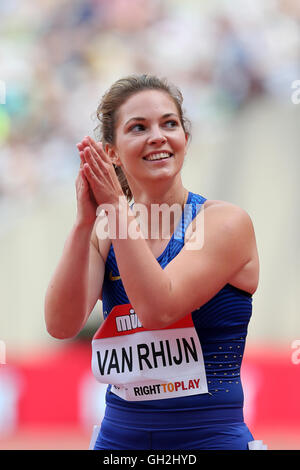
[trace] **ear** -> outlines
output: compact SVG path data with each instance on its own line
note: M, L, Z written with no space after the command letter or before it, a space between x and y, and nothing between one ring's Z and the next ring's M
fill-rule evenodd
M121 163L114 147L114 146L111 145L107 143L105 146L105 151L111 160L114 165L119 166L121 165Z

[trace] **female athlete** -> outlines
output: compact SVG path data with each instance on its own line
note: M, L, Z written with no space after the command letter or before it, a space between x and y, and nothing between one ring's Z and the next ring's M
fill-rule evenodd
M166 81L150 75L136 75L117 80L103 97L97 112L101 134L96 140L86 136L78 145L81 162L76 184L77 200L77 217L65 244L62 256L47 290L45 302L45 316L48 333L57 338L72 338L83 328L98 299L102 299L104 320L92 341L92 370L97 380L108 385L106 396L106 411L94 449L225 449L246 450L253 438L243 418L243 391L240 372L248 326L252 310L252 297L258 286L259 264L254 229L249 215L242 208L227 202L208 199L185 188L181 176L190 134L182 108L181 92Z

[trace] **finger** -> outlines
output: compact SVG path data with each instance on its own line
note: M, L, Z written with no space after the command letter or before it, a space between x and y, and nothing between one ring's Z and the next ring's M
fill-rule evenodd
M97 164L98 168L100 169L101 173L107 176L110 172L110 171L113 167L112 162L105 152L103 150L101 145L101 152L98 151L97 148L96 144L93 140L93 144L91 141L91 145L90 147L92 156Z
M84 152L82 150L80 153L79 151L80 161L80 168L82 168L84 164L85 163L86 163L84 156Z
M96 143L91 137L85 137L81 143L77 144L78 148L82 149L82 153L81 158L84 163L88 162L95 175L100 179L109 172L109 166L112 166L112 163L103 150L101 142L99 147Z
M88 184L86 179L82 172L83 172L83 168L82 170L80 170L76 180L76 189L77 197L79 197L87 190L87 186Z
M80 168L82 168L84 163L85 163L84 153L83 153L85 146L86 148L87 142L84 140L87 138L84 138L82 142L77 143L76 146L79 152L80 160Z
M111 160L105 161L101 154L98 153L93 146L89 146L91 158L94 164L95 172L98 175L99 179L103 178L107 179L109 174L112 167Z
M87 146L89 145L88 137L86 137L88 136L84 137L81 141L76 144L77 148L80 148L78 149L82 150Z
M98 157L97 159L97 155L94 155L92 150L90 147L86 147L84 150L84 154L85 162L88 163L88 164L93 171L95 175L97 175L99 179L101 179L103 171L101 171L101 164L100 160L102 160Z
M89 191L90 196L92 200L96 202L93 192L91 181L94 180L94 185L96 181L96 177L94 176L93 178L93 173L88 164L85 164L85 168L83 167L80 171L80 173L82 180L84 183L85 190Z
M102 142L95 142L90 136L89 139L92 147L96 152L100 154L100 155L103 159L103 160L111 163L111 161L107 154L104 150Z
M103 154L103 161L104 161L113 166L114 164L112 157L110 156L108 152L105 151L103 146L102 142L94 142L94 148L98 149L99 153L101 153L102 156Z
M81 168L79 172L80 178L80 182L84 188L87 187L88 183L85 176L83 168Z
M83 167L80 171L80 173L82 180L84 183L85 188L91 191L91 186L88 176L87 178L87 173L85 169Z
M107 161L107 156L103 148L103 146L101 142L96 143L91 137L88 137L89 144L90 146L94 151L94 156L96 152L96 155L103 161Z
M83 167L83 171L90 188L94 194L95 190L96 191L99 184L99 180L93 171L89 164L85 163Z
M116 187L121 188L112 162L109 156L103 151L100 153L107 157L103 158L95 149L95 141L94 145L90 147L91 153L96 163L97 169L95 171L100 181L103 179L106 181L108 181Z
M85 162L82 168L83 171L85 176L88 180L89 181L93 180L96 181L96 180L99 181L99 180L94 170L89 162Z
M81 142L77 143L76 145L79 151L83 151L85 147L89 146L90 144L88 138L89 137L84 137Z
M105 161L104 158L103 152L98 151L97 147L91 142L89 147L91 152L91 154L96 162L99 164L101 164Z

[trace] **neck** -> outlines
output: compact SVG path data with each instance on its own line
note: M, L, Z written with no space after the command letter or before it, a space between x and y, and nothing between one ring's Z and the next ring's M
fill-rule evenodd
M144 234L145 238L160 240L170 238L181 217L188 195L188 190L184 188L180 180L180 184L167 188L162 188L162 185L154 185L147 192L144 187L142 192L137 190L133 192L134 200L134 205L133 209L137 220Z
M144 184L140 186L133 185L134 187L130 184L132 191L135 204L142 204L150 209L152 204L166 204L170 205L175 204L181 204L185 195L187 191L184 187L182 183L181 177L177 177L174 181L162 181L152 182L147 186Z

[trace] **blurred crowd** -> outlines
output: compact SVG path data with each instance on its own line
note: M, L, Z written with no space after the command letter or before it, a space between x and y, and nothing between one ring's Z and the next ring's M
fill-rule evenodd
M59 184L75 180L79 164L76 144L86 135L92 135L96 126L95 111L103 93L113 81L127 74L148 72L167 77L182 89L185 99L185 107L195 129L211 126L217 131L216 120L238 112L252 100L271 95L276 99L287 99L291 92L291 82L300 78L300 9L298 0L222 0L93 0L0 0L0 83L5 84L0 102L0 209L27 199L33 199Z

